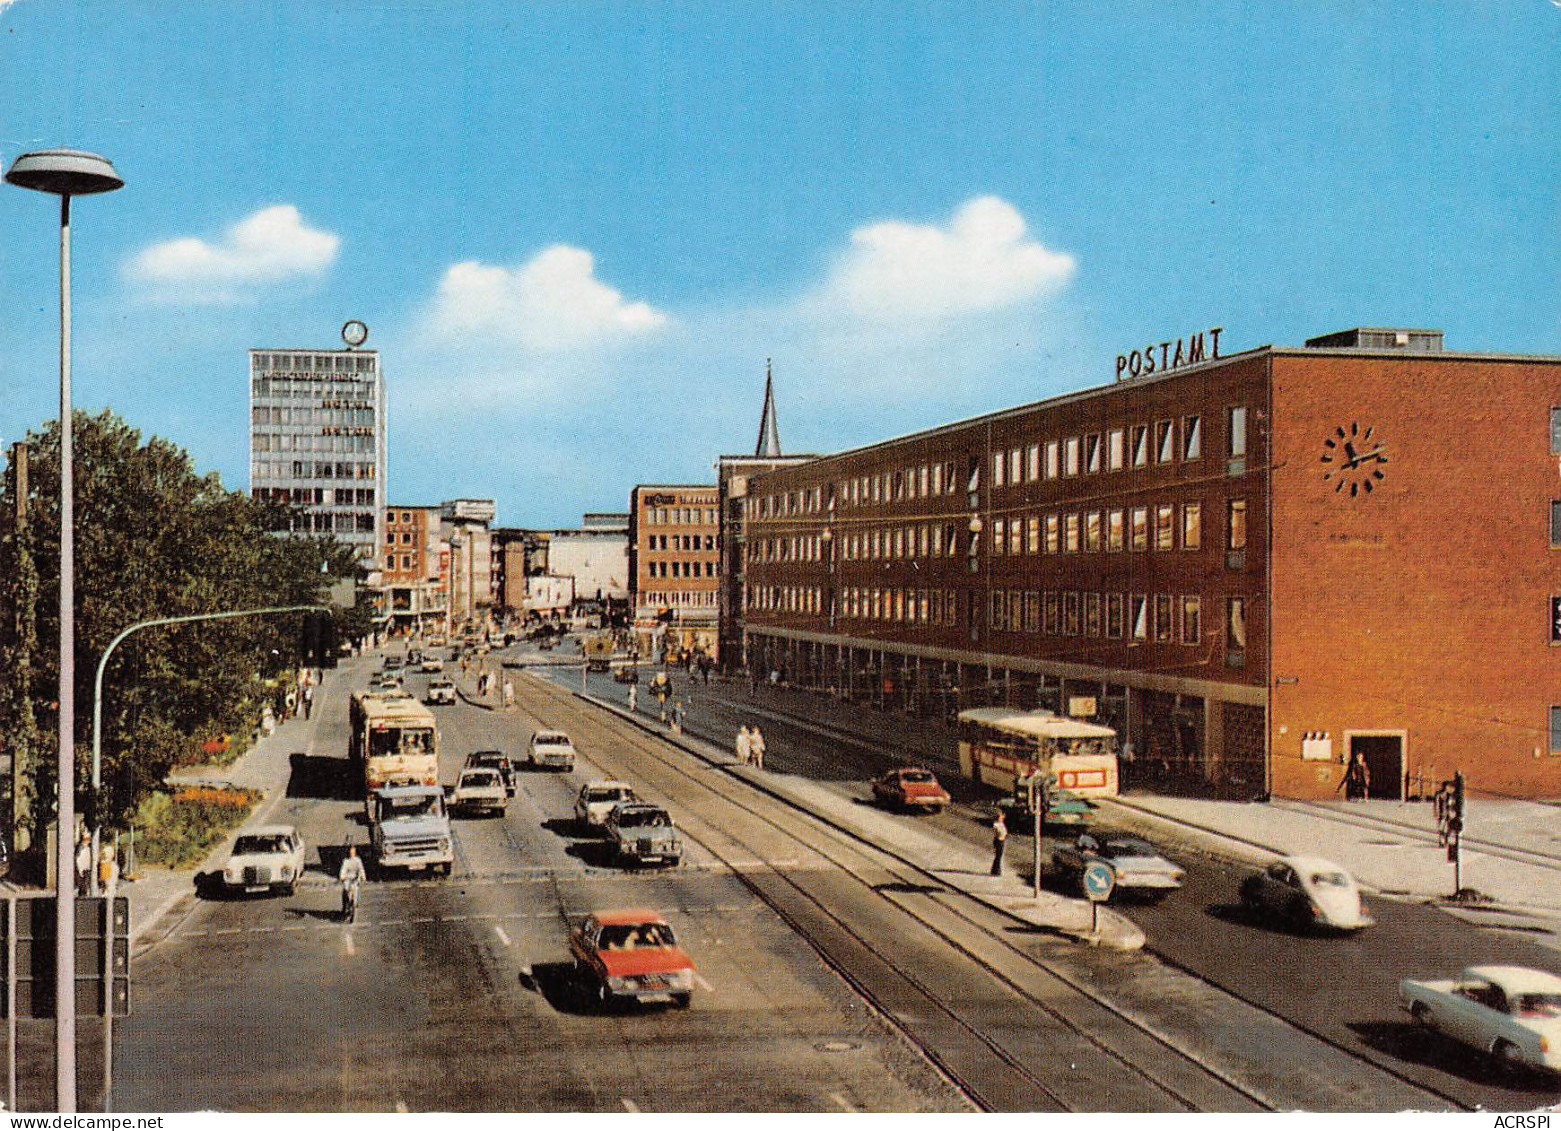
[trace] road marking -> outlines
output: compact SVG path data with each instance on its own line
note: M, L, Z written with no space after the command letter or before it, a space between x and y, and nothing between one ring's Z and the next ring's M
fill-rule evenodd
M349 956L355 955L356 951L352 933L349 929L344 935L344 943L346 951Z
M400 1100L397 1100L394 1106L397 1113L404 1114L408 1113L409 1109L405 1102Z
M694 980L699 987L708 992L713 992L714 988L702 975L697 972L694 975Z
M850 1113L856 1113L860 1110L855 1108L847 1099L837 1092L829 1093L828 1098L835 1102L843 1111Z
M502 944L507 947L512 945L511 940L500 925L495 924L494 929Z
M381 925L385 926L394 925L404 925L407 920L399 919L394 919L392 920L387 920L381 921Z
M628 1097L622 1097L622 1104L626 1111L630 1113L639 1113L641 1109Z
M219 929L212 932L216 935L225 935L238 934L242 932L242 928L228 928L224 929Z

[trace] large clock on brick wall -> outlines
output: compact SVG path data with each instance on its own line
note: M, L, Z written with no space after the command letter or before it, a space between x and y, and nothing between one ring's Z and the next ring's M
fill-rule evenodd
M1324 441L1321 461L1325 468L1322 479L1338 494L1358 497L1371 494L1384 479L1389 459L1382 440L1374 426L1362 427L1357 421L1346 425L1338 425Z

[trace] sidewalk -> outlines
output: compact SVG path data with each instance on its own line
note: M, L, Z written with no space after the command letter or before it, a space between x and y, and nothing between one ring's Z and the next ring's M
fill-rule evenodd
M328 705L350 685L345 676L365 661L359 657L345 658L337 669L327 670L317 692L311 719L297 717L278 726L272 735L262 737L236 761L224 766L185 766L168 775L168 785L229 784L259 791L264 795L242 827L270 823L270 815L285 795L291 771L290 755L310 748L316 727ZM122 881L118 892L130 899L132 945L184 899L194 900L194 879L197 874L210 869L225 858L238 830L234 830L199 863L185 870L139 865L133 881Z
M857 835L903 859L939 882L1036 928L1114 949L1131 950L1144 946L1144 934L1131 920L1105 905L1099 909L1099 933L1092 932L1092 909L1086 900L1070 898L1043 888L1036 899L1031 880L1030 862L1023 853L1011 854L1003 877L990 876L990 854L919 828L916 821L838 794L807 778L761 770L738 763L733 752L688 734L675 734L644 712L631 715L621 705L576 691L575 696L601 709L608 710L710 764L746 780L757 789L788 802L832 826Z

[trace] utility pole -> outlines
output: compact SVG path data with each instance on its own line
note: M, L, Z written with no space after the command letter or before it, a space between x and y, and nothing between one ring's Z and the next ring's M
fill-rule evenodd
M37 576L27 544L30 448L24 442L12 444L7 486L13 503L3 568L11 580L4 625L0 627L0 649L9 686L0 697L0 721L11 762L8 826L13 866L21 858L30 859L34 841L34 788L39 745L31 691L36 643L36 620ZM44 876L26 877L42 883Z

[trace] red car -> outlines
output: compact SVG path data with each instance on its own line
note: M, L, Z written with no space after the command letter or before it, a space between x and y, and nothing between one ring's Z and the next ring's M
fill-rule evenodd
M618 998L642 999L667 996L677 1008L687 1008L691 1001L695 968L689 956L678 946L672 927L661 914L648 910L597 911L586 916L571 932L570 945L577 972L592 987L598 1001L605 1005Z
M939 783L931 771L916 767L903 767L892 770L873 782L872 786L875 799L886 806L940 813L951 801L950 795Z

